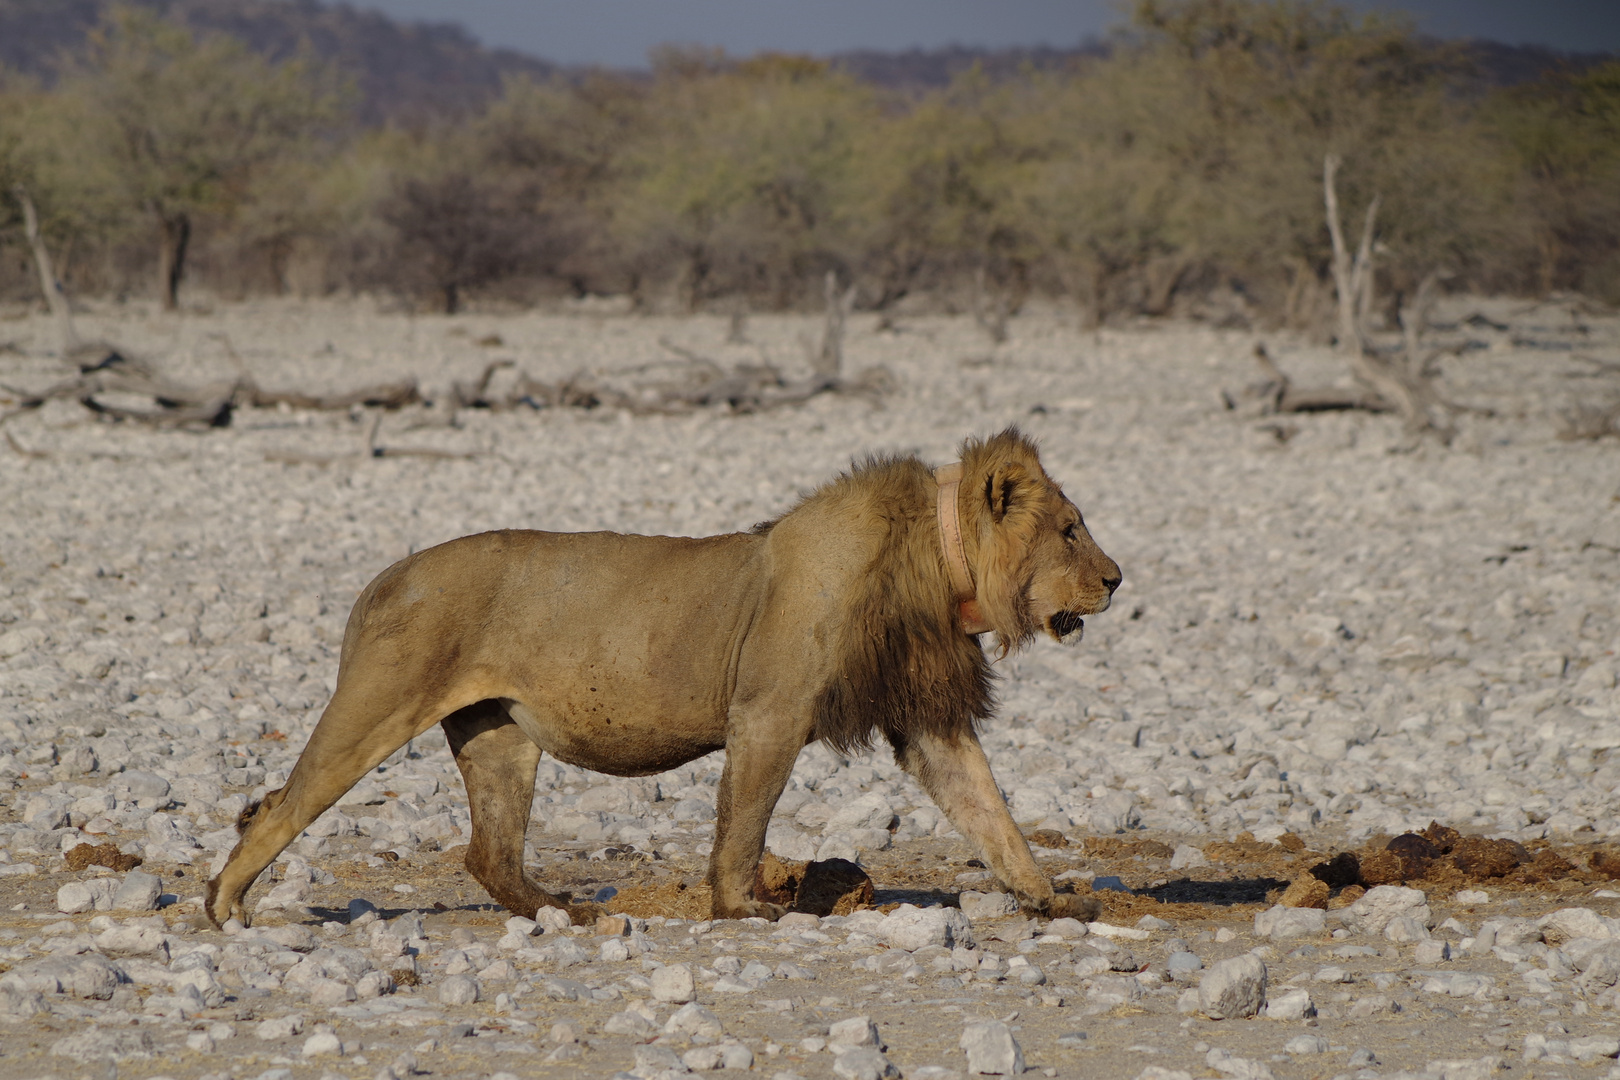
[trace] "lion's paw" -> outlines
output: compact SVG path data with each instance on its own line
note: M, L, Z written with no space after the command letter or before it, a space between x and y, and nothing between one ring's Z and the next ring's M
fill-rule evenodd
M1101 913L1102 907L1100 900L1093 895L1079 895L1071 893L1057 893L1044 914L1050 918L1073 918L1081 922L1091 922L1096 920Z
M607 910L602 905L592 902L583 902L568 906L566 910L573 925L582 926L594 926L598 918L608 914Z
M788 913L788 909L782 905L756 900L748 900L725 909L716 904L712 912L713 919L742 919L758 917L775 922Z

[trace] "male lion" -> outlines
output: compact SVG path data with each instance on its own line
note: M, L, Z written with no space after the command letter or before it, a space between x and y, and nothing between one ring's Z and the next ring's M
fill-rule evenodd
M813 493L788 513L749 532L700 539L506 530L464 537L412 555L388 568L361 593L347 623L335 693L285 785L242 814L240 840L207 892L208 917L249 921L245 892L279 852L373 767L436 722L442 724L466 785L473 826L465 865L496 901L524 917L554 905L582 923L599 913L593 904L567 904L531 879L522 867L523 841L540 754L613 775L655 774L724 747L710 875L714 918L781 917L784 909L751 896L767 824L801 748L819 738L844 752L886 737L900 766L913 775L1029 913L1094 917L1095 900L1056 892L1038 869L998 790L974 727L992 712L990 667L974 633L993 629L1003 655L1044 630L1058 640L1079 639L1083 615L1105 611L1121 578L1119 567L1094 544L1075 505L1044 472L1032 442L1010 428L986 441L966 440L959 464L935 473L914 457L870 459Z

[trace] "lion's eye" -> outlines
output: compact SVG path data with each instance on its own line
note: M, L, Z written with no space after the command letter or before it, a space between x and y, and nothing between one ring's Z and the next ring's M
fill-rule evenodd
M1076 525L1070 522L1062 531L1062 536L1066 539L1072 542L1076 539Z

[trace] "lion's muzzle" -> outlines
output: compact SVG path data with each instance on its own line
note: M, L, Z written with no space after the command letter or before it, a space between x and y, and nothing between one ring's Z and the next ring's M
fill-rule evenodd
M1049 629L1053 636L1064 643L1071 643L1070 638L1073 634L1073 642L1077 643L1083 634L1084 624L1082 615L1076 612L1060 611L1051 616L1048 622Z

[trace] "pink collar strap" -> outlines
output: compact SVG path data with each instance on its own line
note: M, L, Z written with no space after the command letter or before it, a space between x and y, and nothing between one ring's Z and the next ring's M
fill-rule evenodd
M963 474L963 466L959 462L937 468L933 473L937 484L936 508L942 546L953 595L964 631L969 634L979 634L993 629L982 616L976 597L976 591L966 557L959 516L958 493Z

